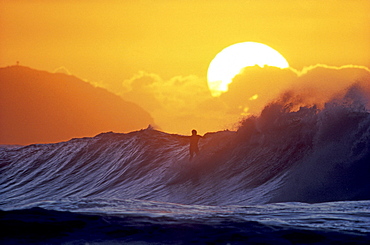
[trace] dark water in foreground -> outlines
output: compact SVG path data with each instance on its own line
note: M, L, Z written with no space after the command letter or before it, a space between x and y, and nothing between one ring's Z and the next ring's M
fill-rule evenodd
M207 134L200 142L201 155L192 162L188 162L188 139L182 136L167 134L150 128L127 134L104 133L92 138L75 139L62 143L0 148L0 219L1 227L0 244L26 244L30 243L49 244L197 244L256 244L260 243L275 244L369 244L370 239L370 115L358 94L352 90L340 101L327 102L325 108L305 107L292 111L288 106L277 103L267 106L259 117L246 119L237 132L226 131Z
M370 243L369 226L370 220L369 209L370 201L336 202L317 204L290 203L247 206L227 206L223 207L188 205L138 201L139 200L113 201L100 200L92 201L85 200L80 202L66 201L61 203L49 202L36 204L49 209L35 208L4 212L0 212L2 229L2 243L7 244L31 243L66 244L210 244L346 244L366 244ZM60 210L65 205L67 210L73 210L73 212L61 211L50 211L58 206Z

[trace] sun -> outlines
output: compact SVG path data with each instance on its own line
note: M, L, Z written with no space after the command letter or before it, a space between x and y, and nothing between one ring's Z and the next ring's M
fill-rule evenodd
M270 47L264 44L255 42L244 42L240 43L237 43L227 47L217 54L211 62L209 66L207 75L208 85L212 95L216 97L227 91L228 91L228 86L236 75L240 73L242 69L248 66L253 66L257 65L261 67L268 66L272 66L282 68L288 68L289 65L285 58L277 51Z

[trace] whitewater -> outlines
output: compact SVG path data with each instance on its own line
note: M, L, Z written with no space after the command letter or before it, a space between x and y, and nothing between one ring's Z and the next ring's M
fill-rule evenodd
M280 100L267 105L259 116L252 116L243 120L236 131L223 131L205 134L199 143L200 154L189 162L189 137L166 133L150 128L125 134L109 132L89 138L80 138L53 144L37 144L25 146L4 146L0 148L0 221L2 228L0 240L7 244L83 244L87 243L98 244L254 244L258 243L277 244L334 244L341 243L366 244L370 242L370 117L367 94L358 86L353 86L340 98L333 99L320 108L316 105L300 106Z

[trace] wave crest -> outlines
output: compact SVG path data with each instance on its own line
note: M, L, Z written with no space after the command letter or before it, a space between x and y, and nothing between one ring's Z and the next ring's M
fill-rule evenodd
M311 202L370 199L370 115L368 111L368 92L360 84L356 84L321 107L316 105L303 106L304 100L292 92L286 93L278 100L265 107L260 116L249 117L242 121L237 132L225 131L207 134L200 142L201 155L192 162L188 161L188 137L164 133L151 128L126 134L106 133L90 138L75 139L60 143L0 149L1 186L0 191L1 198L0 205L3 209L18 207L42 200L57 200L65 198L118 199L136 199L171 202L185 204L227 205L234 204L240 205L290 201Z

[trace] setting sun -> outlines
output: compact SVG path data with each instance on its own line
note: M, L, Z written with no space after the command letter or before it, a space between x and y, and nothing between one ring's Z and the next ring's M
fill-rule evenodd
M233 77L240 73L242 69L248 66L253 66L257 65L261 67L268 66L272 66L282 68L287 68L289 65L285 58L277 51L265 44L253 42L242 42L229 46L218 53L212 61L209 66L207 75L209 88L213 96L218 96L227 91L228 90L228 86L232 81Z

